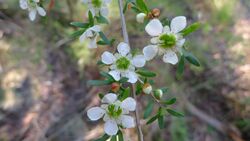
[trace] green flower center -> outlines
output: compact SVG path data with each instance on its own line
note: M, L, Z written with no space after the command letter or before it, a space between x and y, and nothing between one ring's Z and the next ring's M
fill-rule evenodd
M93 6L99 8L100 8L102 4L102 0L93 0L91 1Z
M112 104L113 105L109 105L107 110L109 110L107 112L109 116L113 118L117 118L122 114L122 110L119 106Z
M36 8L36 2L32 1L34 0L29 0L27 1L29 6L29 7Z
M116 65L118 69L123 70L127 70L128 69L130 65L130 61L125 57L123 57L119 58L116 62Z
M165 49L168 48L172 48L176 43L176 39L175 35L171 34L167 35L169 34L163 34L165 35L161 35L159 39L161 42L160 41L160 46Z

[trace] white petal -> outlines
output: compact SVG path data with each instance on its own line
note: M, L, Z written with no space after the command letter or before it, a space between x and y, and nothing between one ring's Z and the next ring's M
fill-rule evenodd
M129 71L124 73L123 72L122 76L128 78L128 82L132 83L136 83L138 79L138 77L136 73L132 71Z
M86 38L86 32L84 32L79 38L80 42L84 42Z
M108 114L105 114L103 118L103 119L105 122L109 120L111 120L111 119Z
M158 19L154 19L152 20L146 25L145 29L147 33L151 36L158 36L162 33L163 29L163 27L161 23Z
M171 50L169 50L164 54L163 59L163 60L165 63L169 63L174 65L178 62L178 58L175 52Z
M159 37L154 37L152 38L151 38L150 42L153 44L158 44L159 42Z
M178 40L176 44L176 46L181 47L184 45L185 41L185 39L180 39L182 40Z
M38 10L39 15L44 16L46 15L46 11L41 7L37 7L37 12Z
M105 17L107 17L109 13L109 11L107 7L102 7L100 10L100 14Z
M119 42L117 49L119 53L123 56L125 56L130 52L130 48L128 44L123 42L121 42L120 44Z
M105 51L101 56L101 58L103 63L109 65L114 63L116 59L113 54L107 51Z
M131 128L135 127L135 122L133 117L127 115L123 115L120 117L121 123L121 125L125 128Z
M36 17L36 12L37 14L36 10L31 10L29 13L29 17L31 21L34 21Z
M108 103L109 104L115 102L117 99L117 95L113 93L109 93L107 94L103 97L101 101L103 102L101 103Z
M105 133L111 136L114 135L116 135L118 131L118 127L116 122L113 120L109 120L105 122L107 123L104 124L104 129Z
M20 7L23 9L27 9L28 7L27 0L20 0L19 3Z
M182 16L177 16L179 17L174 17L176 18L172 19L170 26L171 26L171 30L173 33L177 33L184 29L185 28L187 24L186 17Z
M145 65L146 61L144 56L142 55L136 55L132 60L132 64L137 67L143 67Z
M101 31L101 27L98 25L96 25L92 27L89 29L95 32L100 32Z
M97 38L97 37L97 36L93 38L95 39L90 39L89 45L88 48L93 49L93 48L97 48L97 42L96 44L97 40L96 42Z
M164 26L163 31L163 33L165 33L169 34L170 32L170 27L168 26Z
M120 79L120 72L116 70L113 70L108 73L117 81L121 80Z
M144 13L140 13L136 15L136 21L139 23L144 23L144 18L145 20L146 14Z
M101 118L102 118L105 113L105 110L99 107L94 107L90 108L87 112L87 116L88 116L90 120L95 121Z
M130 111L135 111L136 106L136 102L133 98L130 97L126 98L126 99L122 101L121 106L123 109Z
M152 59L156 56L158 51L158 47L155 45L149 45L143 48L143 53L146 60L148 61Z

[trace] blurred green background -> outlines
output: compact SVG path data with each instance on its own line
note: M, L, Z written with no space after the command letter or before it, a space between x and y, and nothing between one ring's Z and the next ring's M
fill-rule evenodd
M50 0L44 0L44 6L48 15L44 18L38 17L34 23L28 20L27 11L20 9L18 0L0 0L0 141L84 141L93 140L103 134L102 122L91 122L86 116L86 109L99 103L98 92L107 92L108 87L90 87L86 85L87 80L94 79L101 79L96 61L100 59L100 54L105 50L115 50L110 47L102 47L92 50L86 48L86 43L80 43L78 39L72 41L69 37L72 32L77 30L68 24L72 21L86 21L86 7L78 0L56 0L53 6L49 6ZM176 66L164 64L159 58L147 64L147 68L159 72L155 80L158 87L168 86L170 92L164 97L178 97L178 102L173 107L186 114L184 118L176 118L168 116L166 121L167 125L166 129L160 130L156 122L149 126L143 124L143 130L146 141L250 141L250 15L250 0L145 0L150 8L160 8L162 17L166 17L170 19L176 16L182 15L186 16L189 24L199 21L203 24L201 29L189 36L186 43L189 50L193 52L201 62L201 67L186 65L184 75L181 80L177 80L175 75ZM135 22L135 14L130 9L126 14L128 30L132 48L141 49L148 44L149 37L145 32L143 26ZM105 35L117 38L116 44L122 40L117 1L113 0L110 6L110 17L111 25L104 26ZM133 141L137 140L135 129L129 129L124 132L125 140ZM147 97L142 95L139 99L141 112L148 102Z

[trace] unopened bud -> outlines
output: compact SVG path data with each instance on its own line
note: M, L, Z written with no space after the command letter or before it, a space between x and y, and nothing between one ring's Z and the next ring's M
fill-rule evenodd
M158 89L154 91L154 95L156 99L160 100L162 98L163 92L161 89Z
M129 11L132 7L132 4L130 2L127 7Z
M146 14L144 13L139 13L138 15L137 13L136 20L138 23L143 23L146 16Z
M150 94L152 91L152 87L149 83L145 83L143 86L143 92L146 94Z
M158 18L160 15L160 10L156 8L154 8L151 12L153 16L153 17Z
M120 84L116 82L115 82L111 84L111 90L114 92L118 92L120 89Z

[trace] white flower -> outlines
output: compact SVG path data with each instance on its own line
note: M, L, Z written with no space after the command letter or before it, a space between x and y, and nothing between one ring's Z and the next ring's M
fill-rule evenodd
M181 48L185 42L185 40L181 34L179 32L183 30L186 26L187 24L186 19L187 18L183 16L179 16L174 18L171 22L170 27L168 26L163 27L162 23L157 19L154 19L149 22L145 28L146 32L152 37L151 41L151 45L144 47L143 52L146 59L146 60L150 60L154 58L157 54L162 55L163 53L163 61L166 63L176 64L178 62L178 58L176 53L178 50L181 54Z
M98 35L99 37L99 31L100 33L101 29L99 25L94 25L94 26L89 28L81 35L79 39L80 39L81 42L83 42L87 40L89 41L88 49L89 48L97 48L97 42L96 44L97 40Z
M145 65L146 61L144 56L142 55L138 55L132 56L131 52L130 54L130 49L129 45L123 42L122 42L117 46L118 53L114 54L114 55L111 53L107 51L104 52L101 57L103 63L107 65L111 65L109 74L117 81L119 81L121 77L125 77L128 78L128 82L133 83L134 83L138 80L138 76L135 72L135 69L138 68L142 67Z
M135 123L133 117L129 116L129 111L135 111L136 106L136 102L133 98L129 97L122 101L122 102L117 99L117 95L113 93L108 93L110 94L105 95L102 100L102 105L99 107L94 107L90 108L87 112L87 116L88 116L90 120L94 121L98 120L103 117L104 122L105 120L104 129L105 133L111 136L114 135L116 135L119 129L118 125L122 126L124 128L131 128L135 127Z
M146 16L146 14L144 13L139 13L138 15L137 13L136 20L138 23L143 23Z
M39 15L44 16L46 15L46 11L41 7L38 5L39 1L40 0L19 0L20 7L25 10L27 9L29 12L29 17L31 21L34 21L36 17L37 11Z
M82 3L88 4L89 11L91 12L93 16L95 16L99 14L99 12L102 16L107 17L109 12L107 5L108 4L112 1L110 0L81 0L84 2Z

